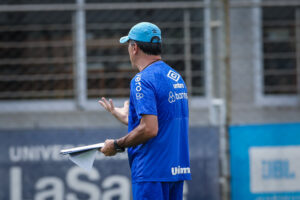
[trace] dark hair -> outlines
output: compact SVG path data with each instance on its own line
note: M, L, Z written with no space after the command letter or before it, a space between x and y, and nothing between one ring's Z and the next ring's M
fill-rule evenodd
M145 54L152 55L161 55L162 50L162 46L161 43L142 42L133 40L131 40L132 42L137 44L137 45Z

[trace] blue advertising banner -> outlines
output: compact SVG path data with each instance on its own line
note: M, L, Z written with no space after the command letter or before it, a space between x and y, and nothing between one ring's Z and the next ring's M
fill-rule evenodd
M82 130L32 130L0 131L0 200L101 200L131 200L131 188L130 171L126 152L113 157L105 157L100 153L98 154L94 164L94 168L90 171L86 171L76 166L65 157L59 154L60 150L65 148L102 142L107 138L117 138L126 133L126 129L86 129ZM184 190L184 199L193 200L219 200L218 183L218 130L215 128L198 128L190 128L190 145L192 180L185 183Z
M272 125L235 126L230 127L230 148L231 166L232 188L232 200L293 200L300 199L300 124L276 124Z

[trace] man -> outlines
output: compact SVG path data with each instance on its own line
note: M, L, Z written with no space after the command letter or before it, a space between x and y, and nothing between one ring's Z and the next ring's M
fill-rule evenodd
M128 124L128 134L120 139L112 140L106 140L101 152L107 156L112 156L128 147L128 156L131 169L133 197L134 200L173 200L182 199L183 185L183 181L191 179L189 159L188 140L188 99L186 86L181 76L173 69L161 60L161 31L156 25L146 22L141 22L132 27L128 35L121 38L120 43L128 42L128 50L132 66L140 71L131 81L130 92L130 101L124 103L124 108L115 108L111 99L108 101L104 98L99 102L103 107L124 124Z

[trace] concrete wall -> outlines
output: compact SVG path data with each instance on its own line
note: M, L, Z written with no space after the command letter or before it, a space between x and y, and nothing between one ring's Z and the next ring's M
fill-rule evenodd
M44 112L20 112L0 113L0 129L33 129L56 128L89 128L108 127L112 127L116 128L125 126L120 123L112 116L110 114L99 107L99 110L91 111L78 111L56 112L42 111ZM190 124L193 126L203 125L208 124L208 113L207 109L191 109L190 114Z

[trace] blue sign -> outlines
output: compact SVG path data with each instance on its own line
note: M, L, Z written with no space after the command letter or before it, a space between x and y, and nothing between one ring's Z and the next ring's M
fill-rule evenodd
M126 129L86 129L82 130L22 130L10 131L0 130L0 199L7 200L77 200L131 200L131 188L130 171L126 152L113 157L105 157L99 152L94 164L94 168L90 171L86 171L76 166L65 157L61 156L59 153L61 149L75 146L91 144L101 142L108 138L117 138L127 133ZM184 196L186 200L219 200L218 183L218 147L218 133L217 128L202 128L198 127L190 129L190 146L192 181L185 182L184 191Z
M300 199L300 124L275 124L273 125L234 126L230 127L230 146L232 189L232 200L271 200Z

